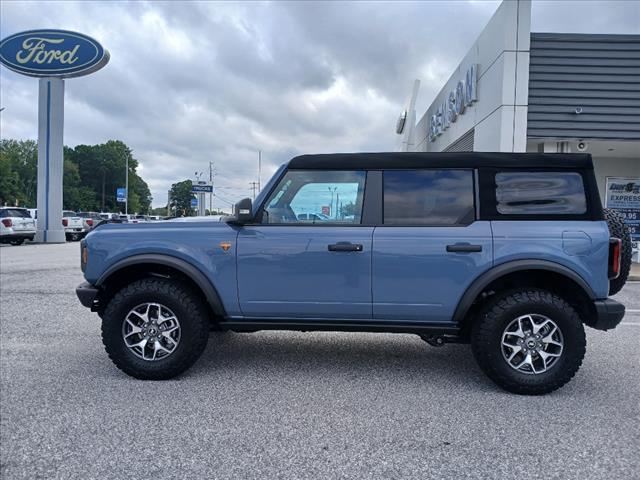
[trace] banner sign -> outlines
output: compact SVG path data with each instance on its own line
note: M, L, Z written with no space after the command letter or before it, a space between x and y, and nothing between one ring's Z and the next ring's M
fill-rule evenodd
M39 77L73 77L85 75L95 72L108 63L109 59L109 54L100 43L86 35L71 31L50 29L20 32L7 37L0 42L0 62L10 69L25 75Z
M202 185L193 184L192 187L191 192L195 194L196 193L212 193L213 189L212 185Z
M127 200L126 189L124 188L117 188L116 191L116 198L117 202L126 202Z
M615 210L623 216L631 232L631 237L634 242L640 241L640 177L606 177L606 188L605 207Z

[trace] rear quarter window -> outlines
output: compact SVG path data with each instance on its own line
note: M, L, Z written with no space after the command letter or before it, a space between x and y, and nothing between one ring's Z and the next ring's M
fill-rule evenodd
M496 192L496 209L499 214L508 215L578 215L587 213L587 203L582 176L575 172L521 172L499 172L495 174Z

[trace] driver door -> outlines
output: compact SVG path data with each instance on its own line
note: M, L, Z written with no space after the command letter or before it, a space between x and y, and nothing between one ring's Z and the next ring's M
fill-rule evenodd
M366 171L335 171L289 170L266 200L263 211L258 214L259 223L244 226L240 229L237 242L238 280L239 305L244 316L249 318L336 319L370 319L372 315L371 272L373 227L361 226Z

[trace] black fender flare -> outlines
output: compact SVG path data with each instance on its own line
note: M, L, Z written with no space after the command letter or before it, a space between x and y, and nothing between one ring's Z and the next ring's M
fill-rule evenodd
M207 302L213 310L216 315L222 316L226 316L225 310L219 294L208 278L204 274L201 270L184 260L170 255L162 254L140 254L125 258L111 265L100 277L95 284L96 287L100 287L114 274L124 268L138 264L155 264L169 267L179 271L189 278L201 289L205 296Z
M493 267L474 280L462 296L454 313L453 321L457 323L461 323L471 307L474 301L478 296L489 284L503 276L519 271L532 270L542 270L557 273L570 279L580 286L585 293L590 299L595 300L596 296L592 289L584 279L572 270L562 265L555 262L544 260L532 259L530 260L520 260L510 261Z

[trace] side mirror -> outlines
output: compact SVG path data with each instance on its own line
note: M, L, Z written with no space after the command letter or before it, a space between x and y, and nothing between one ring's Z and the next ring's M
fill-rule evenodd
M234 209L234 216L230 219L228 223L239 225L243 225L252 221L253 220L252 209L252 200L249 198L245 198L236 203Z

